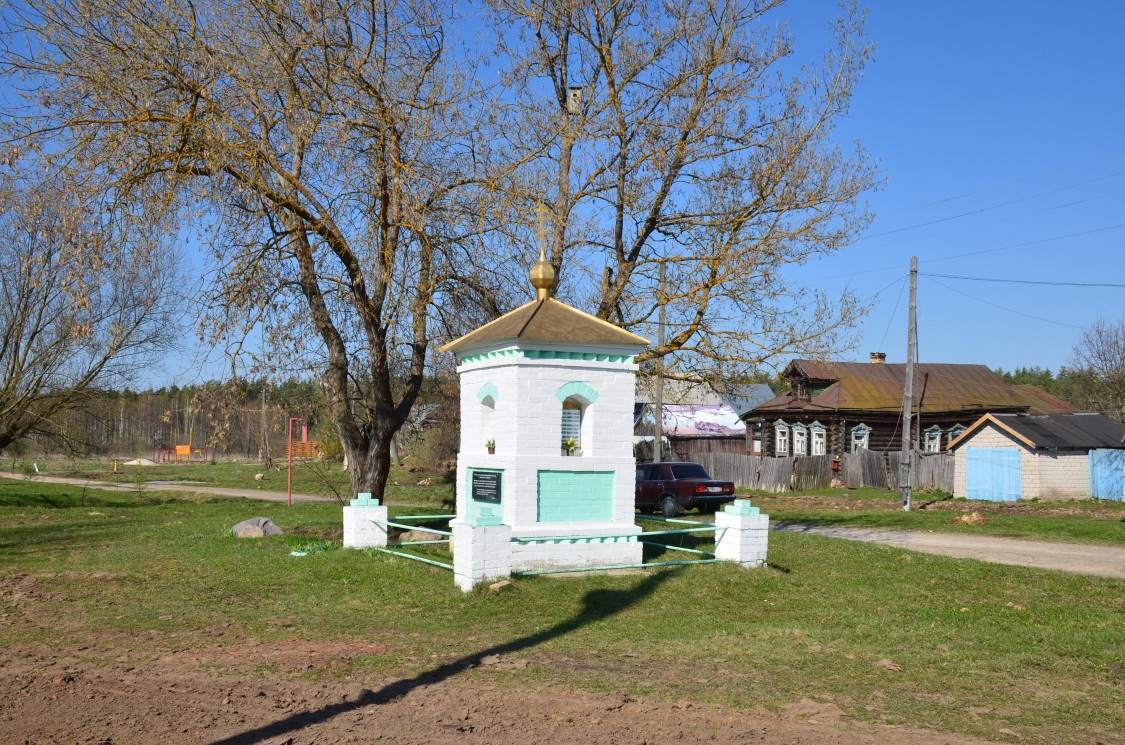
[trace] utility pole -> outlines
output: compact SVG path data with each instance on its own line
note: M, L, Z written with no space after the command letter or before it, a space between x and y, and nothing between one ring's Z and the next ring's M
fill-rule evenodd
M915 348L917 331L916 322L917 256L911 258L910 273L910 286L907 355L904 389L903 416L901 447L901 459L899 477L899 487L904 511L912 511L912 483L913 469L911 444L912 440L911 418L913 405L913 387Z
M654 412L655 421L654 430L653 461L657 463L662 461L664 379L664 363L663 356L659 356L657 364L657 373ZM666 264L661 261L659 275L659 285L658 296L660 304L658 310L658 350L662 350L665 343L665 306L666 298L664 294Z

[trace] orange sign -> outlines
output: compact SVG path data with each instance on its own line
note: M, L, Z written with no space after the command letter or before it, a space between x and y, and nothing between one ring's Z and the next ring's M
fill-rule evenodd
M179 456L183 455L186 456L190 456L191 452L191 445L177 445L175 449L176 455Z

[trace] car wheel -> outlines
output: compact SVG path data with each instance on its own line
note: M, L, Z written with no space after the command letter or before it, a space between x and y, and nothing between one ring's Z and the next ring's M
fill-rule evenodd
M660 506L662 514L666 518L672 518L680 513L679 507L674 498L667 496L662 499Z

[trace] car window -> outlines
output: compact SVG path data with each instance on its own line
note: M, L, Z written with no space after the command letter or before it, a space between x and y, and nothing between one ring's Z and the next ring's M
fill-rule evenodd
M678 464L671 466L672 474L675 479L708 479L710 478L703 466L696 464Z
M644 468L637 466L636 469L636 481L639 482L643 480L644 472Z
M661 466L647 466L645 470L645 480L659 480L662 478L661 473Z

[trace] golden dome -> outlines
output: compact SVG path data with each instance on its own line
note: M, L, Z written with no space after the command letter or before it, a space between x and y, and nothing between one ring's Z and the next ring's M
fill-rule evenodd
M541 301L547 299L556 286L556 274L551 264L546 261L543 249L541 248L539 260L531 269L530 274L531 283L537 289L537 299Z

